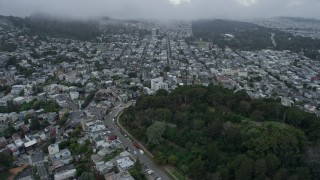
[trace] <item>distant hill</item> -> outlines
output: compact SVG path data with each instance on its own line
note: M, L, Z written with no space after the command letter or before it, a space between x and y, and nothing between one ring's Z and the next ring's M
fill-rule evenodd
M277 101L269 99L251 99L242 91L235 93L231 90L225 89L219 86L204 87L200 86L186 86L178 88L169 94L161 89L156 95L139 97L135 106L127 109L120 118L121 123L137 138L146 145L153 154L156 162L161 165L169 164L177 168L175 172L186 175L193 180L213 179L320 179L320 161L318 154L320 147L320 119L314 115L306 113L294 107L284 107Z
M201 38L205 41L213 42L215 44L223 48L226 46L230 47L235 50L244 50L248 51L265 49L284 50L290 50L299 53L303 52L306 56L315 60L320 60L320 56L319 49L320 45L320 41L318 38L317 40L305 37L297 36L277 30L260 26L252 23L226 20L200 20L192 22L192 27L194 38L198 39ZM272 33L275 34L274 38L277 44L275 48L270 38ZM226 38L225 36L226 33L234 35L234 39Z
M61 37L72 38L82 40L89 40L94 38L100 34L99 23L95 21L91 20L86 21L84 20L61 19L52 17L45 15L41 15L37 14L24 18L8 16L0 16L0 21L4 22L10 26L14 26L20 28L29 28L31 33L39 34L40 35L57 36Z
M320 23L320 20L318 19L308 18L294 17L278 17L277 19L287 20L297 22L313 22Z
M4 16L0 15L0 23L4 24L8 26L13 26L17 27L22 28L24 24L24 19L19 17L9 16Z

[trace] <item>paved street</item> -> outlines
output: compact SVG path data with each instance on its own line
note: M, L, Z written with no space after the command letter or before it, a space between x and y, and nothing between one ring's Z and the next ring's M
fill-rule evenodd
M47 169L49 168L45 166L44 161L44 154L42 153L35 153L30 156L33 166L34 164L37 168L38 175L39 175L41 180L48 180L49 178L49 177L48 173L46 169Z
M146 155L141 155L138 150L134 147L132 141L131 142L127 136L126 138L127 135L122 134L116 125L115 126L116 121L115 116L123 110L123 108L124 108L130 105L130 103L129 103L125 105L120 105L114 108L113 109L109 114L105 122L111 131L113 133L117 136L124 146L127 147L134 157L139 158L140 162L145 165L150 169L154 171L154 174L148 179L155 179L158 177L159 177L163 180L169 180L169 178L153 161ZM136 154L133 152L136 151Z
M44 154L42 153L36 153L31 155L32 164L36 164L42 162L43 162L44 158Z
M60 94L55 98L58 99L60 101L65 101L68 105L67 107L72 109L72 111L80 110L79 109L79 107L77 103L67 96L62 94Z
M48 180L49 178L48 174L46 170L46 168L43 162L39 162L41 163L37 163L36 167L37 166L38 175L39 175L41 180Z

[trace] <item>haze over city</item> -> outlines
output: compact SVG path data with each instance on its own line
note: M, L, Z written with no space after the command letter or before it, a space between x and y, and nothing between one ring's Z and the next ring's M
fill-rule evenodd
M0 0L0 179L33 180L187 180L221 179L225 180L268 179L299 179L307 180L320 179L320 0Z
M80 18L88 18L100 16L107 16L113 18L119 18L123 19L128 18L177 19L184 19L215 18L244 19L266 17L285 16L306 17L317 18L320 14L318 10L320 7L320 0L115 0L67 0L69 1L61 0L0 0L0 14L18 16L28 16L34 13L45 13L50 15L57 16Z

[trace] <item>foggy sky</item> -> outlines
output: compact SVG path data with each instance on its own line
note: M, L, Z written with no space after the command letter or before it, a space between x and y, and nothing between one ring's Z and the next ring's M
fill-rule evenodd
M219 18L242 19L268 17L285 16L320 18L320 0L0 0L0 15L27 16L36 13L45 13L56 16L65 16L77 18L89 18L101 16L107 16L113 18L124 18L171 19L200 19Z

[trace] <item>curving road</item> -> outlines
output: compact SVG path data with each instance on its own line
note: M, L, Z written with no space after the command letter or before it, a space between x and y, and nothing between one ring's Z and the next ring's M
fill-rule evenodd
M116 116L123 111L123 109L133 104L130 102L124 105L120 105L112 109L112 110L106 118L105 116L105 123L112 133L115 134L125 147L127 147L129 152L136 158L139 158L140 162L146 166L148 168L154 171L154 173L147 178L149 179L156 179L160 177L161 179L162 180L168 180L170 179L148 156L144 154L140 154L138 150L133 146L132 140L130 140L125 133L122 133L118 126L116 124ZM143 171L145 172L144 168Z

